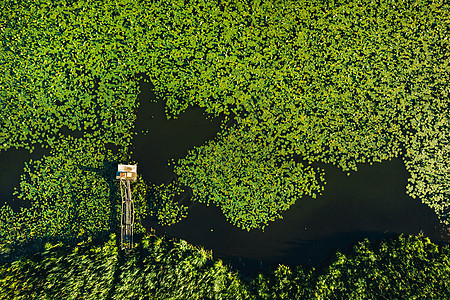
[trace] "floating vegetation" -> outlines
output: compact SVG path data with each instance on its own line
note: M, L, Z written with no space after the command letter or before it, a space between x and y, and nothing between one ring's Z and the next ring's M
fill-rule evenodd
M18 198L30 203L30 208L22 208L19 213L14 214L8 206L3 206L1 210L2 216L1 223L2 229L0 234L3 242L44 237L65 237L90 236L95 235L102 231L108 231L112 226L116 226L117 213L114 209L120 209L115 204L119 205L118 197L114 186L111 186L116 165L108 164L114 157L110 150L106 150L102 145L96 145L92 143L94 137L87 134L82 138L76 138L60 136L49 156L44 156L41 160L26 162L20 186L16 192Z
M189 152L186 158L180 160L175 169L181 183L193 188L193 200L208 204L212 203L220 207L230 222L244 229L264 228L269 222L281 218L281 213L287 209L304 195L309 195L314 198L322 189L319 183L322 175L321 171L286 158L275 148L273 143L261 134L250 131L255 128L233 128L219 135L218 141L208 143Z
M408 136L406 143L407 145L405 158L406 166L411 175L407 189L409 194L413 197L421 199L426 204L435 210L443 223L450 224L450 182L449 178L450 170L450 115L448 106L434 112L426 111L423 113L417 113L413 122L416 133Z
M170 225L174 224L187 216L188 212L188 207L176 201L179 196L186 192L176 181L173 181L168 184L154 185L147 187L147 191L149 192L148 204L150 215L155 217L161 225Z

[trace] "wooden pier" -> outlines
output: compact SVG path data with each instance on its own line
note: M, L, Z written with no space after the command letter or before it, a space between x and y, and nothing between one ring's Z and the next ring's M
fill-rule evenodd
M137 165L127 165L119 164L117 173L115 178L120 180L120 186L122 203L121 218L121 248L130 250L133 246L133 238L134 216L135 213L134 204L131 191L130 182L137 180Z

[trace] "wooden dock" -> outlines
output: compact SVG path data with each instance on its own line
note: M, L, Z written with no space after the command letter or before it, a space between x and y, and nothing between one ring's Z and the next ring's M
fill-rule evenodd
M133 238L134 216L135 212L134 203L132 197L130 181L137 181L137 165L125 165L119 164L117 173L115 178L120 180L120 186L122 203L121 220L121 248L130 250L133 246Z

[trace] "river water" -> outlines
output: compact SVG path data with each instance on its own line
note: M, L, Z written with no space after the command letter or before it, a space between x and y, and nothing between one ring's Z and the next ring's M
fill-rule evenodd
M315 199L304 197L283 214L283 219L271 223L264 232L260 230L244 231L228 223L218 207L195 203L189 209L188 217L174 225L162 227L152 220L147 220L145 226L156 230L156 234L184 239L195 245L199 245L212 250L215 257L220 258L245 274L254 272L260 269L265 270L279 263L317 266L326 261L335 250L346 251L354 243L365 238L375 240L399 233L416 234L422 233L438 243L443 239L441 233L443 229L433 211L421 202L406 195L406 184L409 176L401 159L394 159L382 163L359 165L357 172L352 172L350 176L331 165L317 164L325 170L326 186L322 196ZM143 174L144 179L155 183L168 182L173 175L171 168L167 166L168 160L182 158L189 150L215 137L220 128L220 118L208 121L200 108L189 109L176 120L167 120L164 114L164 101L152 102L155 98L149 85L141 84L140 106L136 126L137 131L149 130L147 134L138 134L134 141L133 159L139 163L139 173Z

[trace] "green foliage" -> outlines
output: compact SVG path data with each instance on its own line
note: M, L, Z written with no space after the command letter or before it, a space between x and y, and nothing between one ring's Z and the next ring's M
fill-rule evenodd
M382 298L393 299L420 299L429 298L433 299L450 297L450 252L448 248L440 248L427 238L400 235L398 238L382 242L375 247L367 241L360 243L354 247L354 251L351 255L337 254L335 259L323 274L318 277L316 285L315 298L320 299L378 299Z
M175 171L180 177L181 183L193 187L193 201L198 201L209 204L214 203L220 207L230 222L244 229L263 228L270 222L281 217L281 213L289 208L293 203L304 195L315 196L314 192L321 191L316 172L313 168L304 166L290 159L285 159L278 150L273 148L274 143L269 142L259 134L251 132L251 128L233 128L219 136L218 141L209 143L190 151L187 157L179 161Z
M212 261L212 254L203 249L194 247L183 241L176 242L150 236L144 237L139 245L130 253L119 253L115 241L115 235L111 235L110 241L100 245L84 243L68 251L55 247L38 256L23 259L10 264L0 265L0 299L53 299L57 298L72 299L242 299L247 298L245 289L238 277L219 261Z
M450 18L448 2L436 1L430 5L424 1L336 1L332 3L320 2L261 1L240 5L233 1L204 3L200 0L188 5L172 4L162 1L155 4L155 11L175 17L169 21L158 20L159 24L167 24L162 33L153 35L163 59L153 61L151 67L153 74L149 74L157 89L168 91L167 111L175 116L189 105L197 104L213 114L236 114L240 126L233 129L233 134L222 134L215 142L191 152L187 158L178 162L178 172L181 181L192 187L197 198L204 202L212 201L220 206L230 220L241 218L245 221L232 221L246 228L264 226L268 220L278 217L279 207L271 201L252 200L259 189L246 189L243 181L260 172L260 154L250 158L257 161L246 166L245 176L225 165L222 157L240 160L247 155L246 150L251 142L256 147L268 147L270 155L266 157L268 167L281 156L286 158L285 163L291 164L291 156L299 156L307 162L319 161L334 164L345 170L356 169L357 163L377 162L399 156L410 134L416 130L413 120L416 112L431 103L430 111L435 111L435 105L449 108L448 95L448 55L450 48L447 24ZM442 208L448 204L448 196L421 199L437 210L443 220L448 217ZM241 147L230 144L229 139L234 133L250 137ZM274 180L262 176L258 188L269 189ZM261 206L259 217L248 216L253 210L252 201ZM230 176L238 186L230 200ZM447 180L441 177L439 188L446 191ZM299 167L304 175L308 172L308 165ZM287 189L287 185L280 182L279 190ZM236 202L233 208L223 204L228 202Z
M88 235L95 235L102 231L107 231L117 223L117 215L114 211L114 205L118 200L117 192L111 185L115 166L107 165L108 161L115 160L110 150L105 149L103 145L95 144L95 136L86 133L82 138L65 137L61 136L49 155L39 160L26 163L20 186L16 192L19 199L28 201L30 208L21 208L20 212L15 213L7 206L3 206L1 210L2 216L0 223L2 230L0 234L2 243L39 237L74 237Z
M145 233L145 229L142 224L143 220L150 214L148 205L147 200L147 185L143 179L142 176L138 174L137 181L131 184L132 195L135 207L135 218L134 233Z
M379 243L371 244L366 240L355 245L352 252L348 254L337 253L329 264L320 269L307 271L300 267L294 269L281 265L272 273L268 275L260 274L252 281L251 290L260 299L447 299L450 295L450 249L446 247L442 248L433 243L427 238L420 236L401 236L383 241Z
M269 300L276 299L307 299L312 290L312 271L306 271L298 265L294 271L290 267L283 265L279 265L270 275L259 273L252 281L250 287L257 297L257 299L265 299Z
M407 189L409 194L414 198L418 197L423 202L435 210L443 223L450 224L450 181L449 177L450 171L450 116L448 106L434 112L426 111L423 113L417 113L414 122L417 132L409 136L407 140L406 166L411 175Z
M131 51L123 52L119 38L122 25L112 15L115 2L94 2L90 3L58 1L49 3L30 1L4 1L0 18L2 37L0 56L0 88L1 109L0 150L12 147L21 147L32 148L32 144L45 144L55 140L54 134L64 125L73 130L101 130L105 142L123 143L131 139L134 114L137 85L135 80L123 80L131 74L136 74L139 68L136 64L131 64L123 55L135 53ZM113 28L113 32L107 33Z
M200 106L213 115L236 115L237 126L226 130L214 141L193 150L175 166L180 182L193 188L194 200L219 205L232 223L247 229L266 226L303 195L314 195L322 189L320 172L311 168L309 162L320 161L336 164L343 170L356 169L356 164L384 160L400 155L404 146L405 161L411 176L408 192L436 210L444 222L449 222L449 135L449 65L450 41L448 37L450 7L446 1L340 0L331 2L315 1L182 1L8 1L3 2L0 17L0 152L13 147L32 149L37 143L51 147L51 155L27 164L18 193L19 198L30 202L31 207L15 213L7 205L0 209L0 236L3 243L44 236L95 234L109 228L114 220L116 197L107 163L118 161L105 147L108 142L127 149L132 138L138 88L135 74L144 73L149 76L158 95L166 98L168 115L174 118L189 106ZM42 260L23 260L1 268L0 298L121 298L142 295L155 298L245 298L243 288L235 276L219 263L212 264L208 255L183 243L173 244L158 239L143 241L145 256L134 255L119 267L115 248L112 244L64 256L50 255ZM449 297L449 249L439 249L424 238L402 238L373 247L362 242L352 256L338 255L330 267L317 277L281 266L270 279L259 278L258 297L269 299L309 296L315 298L405 298ZM175 186L154 187L154 201L149 211L168 225L186 214L185 207L174 205L173 198L179 191ZM63 126L85 132L82 138L62 137L57 134ZM140 181L135 188L142 204L148 191ZM120 285L111 289L113 277Z
M169 240L152 236L145 236L132 252L118 252L113 234L108 241L102 244L82 243L71 249L60 244L50 245L46 251L40 255L24 258L15 262L0 265L0 299L52 299L57 298L76 299L274 299L447 299L450 295L450 248L440 247L421 236L400 236L374 244L366 241L358 243L350 254L337 253L330 263L319 269L307 270L299 266L295 268L280 265L270 274L259 274L248 283L233 272L219 260L213 260L212 253L201 248L190 245L184 241Z
M237 276L229 271L228 267L224 266L221 261L212 261L211 253L201 248L196 248L184 241L175 242L160 238L147 238L142 241L143 247L132 254L119 268L118 282L112 299L134 299L139 298L162 299L241 299L246 298L246 292Z
M115 235L112 235L110 240L102 245L93 247L82 243L69 251L55 247L37 256L20 260L0 267L0 299L7 299L90 299L106 299L113 282L118 262L118 249L115 242Z
M136 222L135 233L145 233L145 228L141 225L146 216L151 216L156 218L160 225L170 225L174 224L187 216L188 208L175 200L186 191L175 181L165 184L157 185L145 182L139 174L137 182L132 184L132 193L135 203Z
M188 211L188 207L178 203L174 200L186 190L182 189L175 180L169 184L153 185L149 188L150 194L148 202L149 209L150 211L150 215L156 217L158 221L161 225L170 225L174 224L187 216Z

